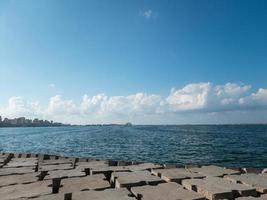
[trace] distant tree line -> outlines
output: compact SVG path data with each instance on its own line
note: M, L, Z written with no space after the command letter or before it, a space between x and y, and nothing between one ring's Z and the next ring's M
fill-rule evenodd
M0 127L44 127L65 126L69 126L69 124L65 124L51 121L45 120L40 120L36 118L32 120L30 119L26 119L25 117L21 117L12 119L4 118L3 121L1 115L0 117Z

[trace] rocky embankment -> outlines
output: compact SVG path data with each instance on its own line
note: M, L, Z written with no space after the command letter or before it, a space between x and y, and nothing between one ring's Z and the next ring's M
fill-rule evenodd
M207 199L211 200L224 199L253 200L267 200L267 175L266 170L230 169L214 166L204 166L200 167L192 166L187 166L183 168L168 167L151 163L135 163L119 161L108 161L78 158L74 158L35 154L24 154L0 153L0 200L24 200L28 199L35 200L138 200L201 200Z

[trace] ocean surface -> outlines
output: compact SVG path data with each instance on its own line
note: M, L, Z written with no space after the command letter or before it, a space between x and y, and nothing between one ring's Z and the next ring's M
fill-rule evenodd
M160 126L134 126L130 127L124 126L94 126L60 127L26 128L0 128L0 151L5 152L15 152L38 153L82 157L89 157L101 159L126 160L129 161L162 163L179 165L190 164L213 164L231 167L267 167L267 125L194 125L172 126Z

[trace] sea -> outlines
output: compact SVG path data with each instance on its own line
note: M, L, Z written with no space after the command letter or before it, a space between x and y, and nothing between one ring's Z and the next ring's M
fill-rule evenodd
M102 159L121 160L139 162L149 162L181 166L189 164L196 165L209 165L211 164L228 167L242 167L263 168L267 168L267 125L145 125L123 126L114 125L104 126L93 126L46 127L20 128L0 128L0 152L34 153Z

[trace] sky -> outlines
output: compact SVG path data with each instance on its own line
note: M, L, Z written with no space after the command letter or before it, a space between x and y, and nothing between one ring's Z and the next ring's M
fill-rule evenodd
M75 124L120 123L131 122L135 124L213 124L236 123L267 123L267 2L263 0L178 0L153 0L149 1L143 0L75 0L38 0L0 0L0 116L11 118L18 117L39 118Z

